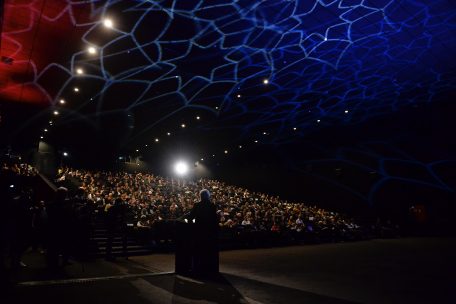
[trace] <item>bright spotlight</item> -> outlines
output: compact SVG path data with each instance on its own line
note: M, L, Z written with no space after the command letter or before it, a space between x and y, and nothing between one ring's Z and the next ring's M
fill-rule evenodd
M67 152L63 152L63 156L67 157L68 155L68 153Z
M57 116L58 114L59 116L59 112L58 111L54 111L53 114Z
M155 138L155 142L159 142L159 138Z
M77 70L76 68L76 73L80 75L82 75L84 73L82 68L78 68Z
M77 87L75 87L74 90L75 92L79 92L79 88Z
M268 84L269 82L269 80L268 79L264 79L263 82L263 84Z
M181 128L185 128L187 126L185 124L181 124Z
M108 28L112 28L113 26L113 21L111 19L107 18L103 20L103 25Z
M92 54L96 54L96 48L94 47L88 47L87 51L89 52L87 53L94 55Z
M59 103L60 101L60 104L65 104L65 100L64 99L60 99Z
M180 161L175 164L174 169L177 175L183 176L183 175L187 174L189 169L188 164L182 161Z

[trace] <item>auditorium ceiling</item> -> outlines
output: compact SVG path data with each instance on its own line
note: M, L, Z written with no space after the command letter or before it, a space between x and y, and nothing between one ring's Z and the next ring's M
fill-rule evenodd
M408 110L428 104L447 101L455 96L456 80L456 3L449 0L215 0L134 1L4 0L1 41L0 92L2 123L15 129L26 130L37 141L53 132L81 124L102 132L122 132L122 147L129 149L171 141L174 134L185 132L202 136L206 134L223 134L224 149L231 150L248 145L295 142L318 129L346 125L355 125L375 117ZM24 109L24 116L7 111L11 109Z

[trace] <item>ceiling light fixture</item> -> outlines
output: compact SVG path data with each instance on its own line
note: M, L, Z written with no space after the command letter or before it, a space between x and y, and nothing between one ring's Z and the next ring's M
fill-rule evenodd
M96 54L97 51L96 48L91 46L92 47L88 47L87 51L89 52L87 53L94 55L92 54Z
M111 19L107 18L106 17L103 21L103 25L107 28L113 28L113 21Z
M183 161L179 161L175 164L174 169L177 175L182 176L188 173L189 169L189 167L187 163Z

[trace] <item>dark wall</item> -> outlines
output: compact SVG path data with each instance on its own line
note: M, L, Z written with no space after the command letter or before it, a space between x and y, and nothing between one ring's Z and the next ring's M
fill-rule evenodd
M37 150L33 154L32 164L35 166L40 173L48 177L53 177L57 174L58 161L56 153L54 147L44 141L40 141Z

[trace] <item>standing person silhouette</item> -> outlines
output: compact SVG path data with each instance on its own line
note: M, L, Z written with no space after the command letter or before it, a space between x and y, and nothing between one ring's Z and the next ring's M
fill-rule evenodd
M200 193L201 200L194 205L188 217L189 220L194 223L194 242L193 267L193 271L196 275L209 276L217 274L219 270L218 236L218 217L216 211L216 207L210 200L210 193L207 189L203 189Z
M69 203L67 198L68 190L63 187L57 189L54 200L49 202L46 206L48 215L47 258L48 267L54 270L59 267L59 255L63 255L66 260L69 255L69 250L71 239L69 230L72 228L69 223L70 221Z

